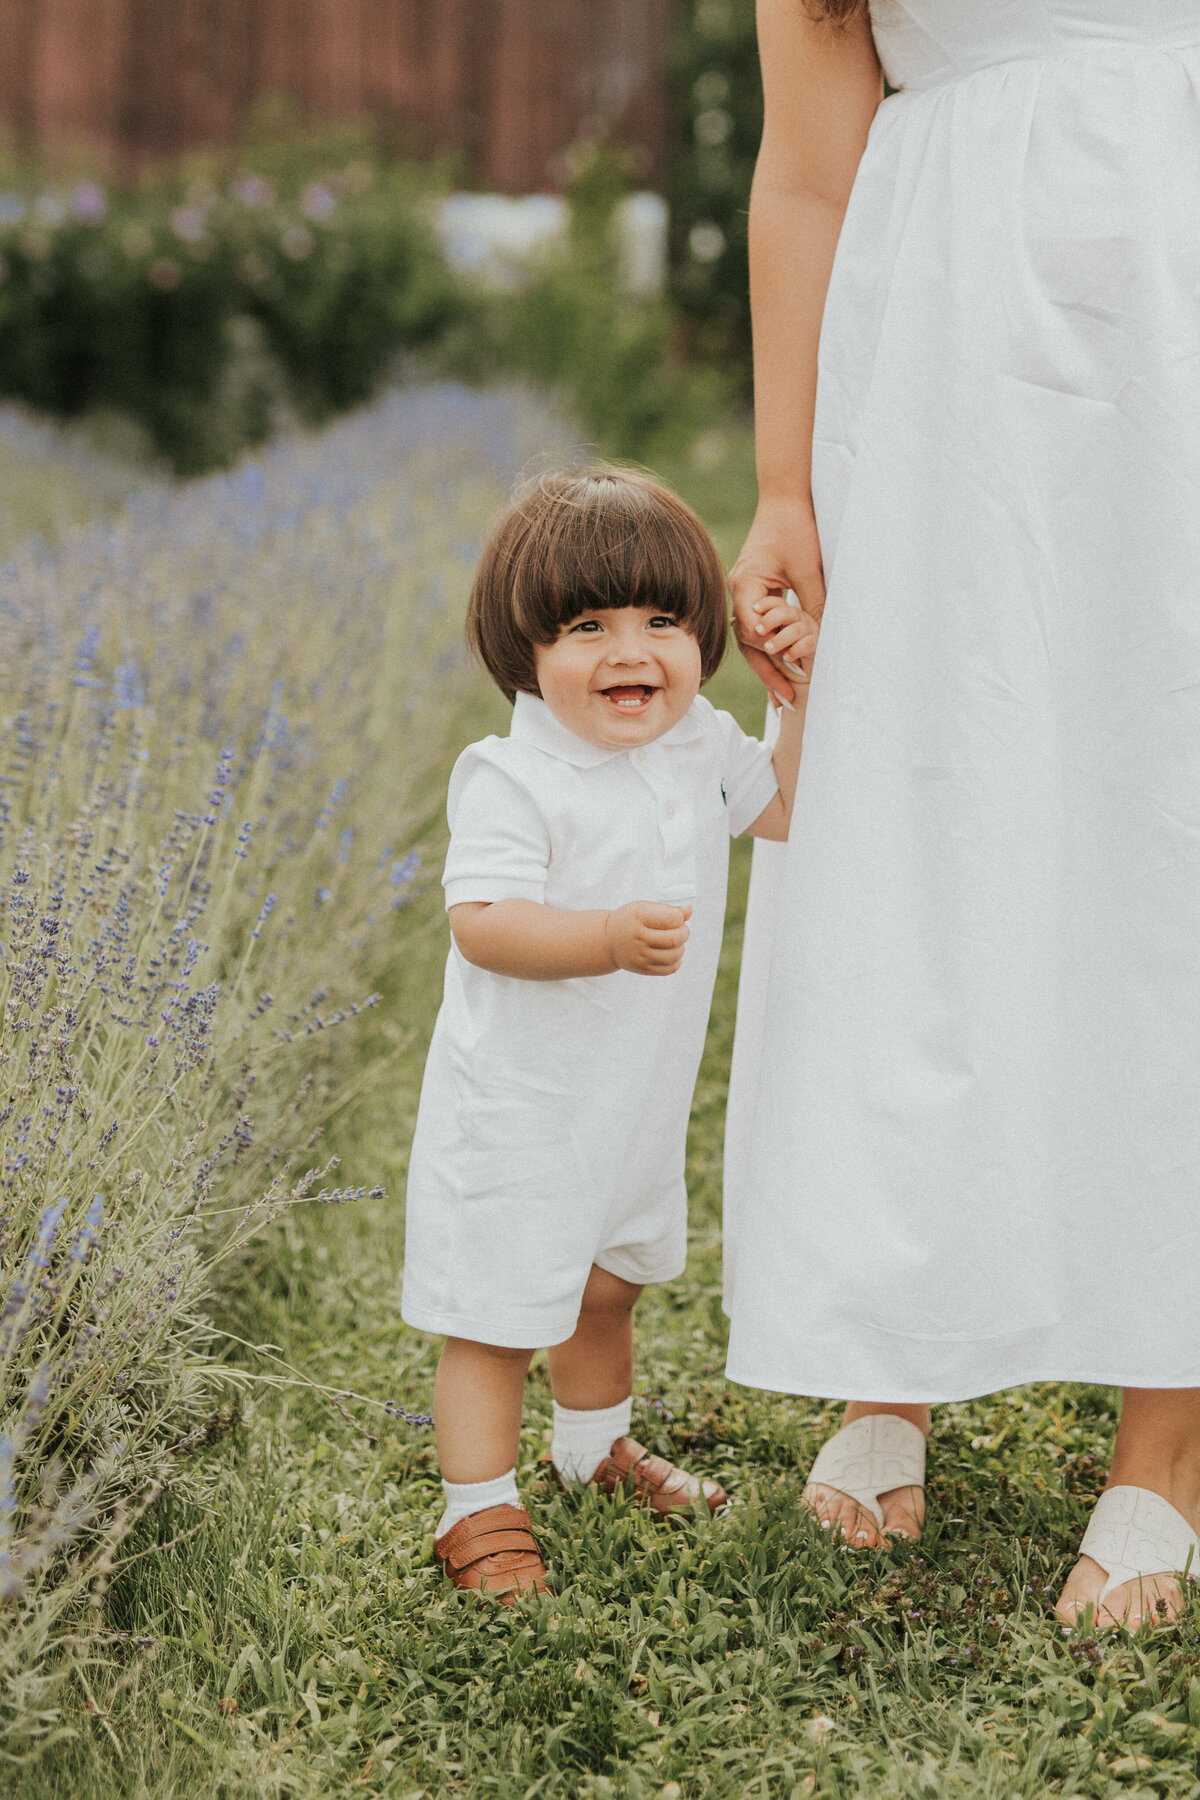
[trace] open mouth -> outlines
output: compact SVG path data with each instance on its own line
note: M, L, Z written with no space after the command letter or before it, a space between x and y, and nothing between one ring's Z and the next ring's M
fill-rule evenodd
M647 684L621 684L604 688L600 691L603 697L617 709L626 712L637 712L643 710L651 702L658 690L655 686Z

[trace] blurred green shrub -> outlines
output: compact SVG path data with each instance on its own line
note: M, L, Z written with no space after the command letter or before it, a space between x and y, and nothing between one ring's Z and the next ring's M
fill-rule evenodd
M671 216L671 292L685 325L685 345L690 356L726 365L748 391L750 343L747 237L747 201L763 122L753 0L683 0L673 59L675 130L667 187Z
M409 167L363 151L321 168L311 144L290 153L268 143L236 170L182 171L122 194L85 180L67 192L0 191L0 392L65 417L105 407L139 419L155 447L183 474L224 463L244 445L263 440L284 411L313 422L369 396L396 352L425 343L456 314L456 289L436 246L429 214L430 182Z
M497 374L523 376L558 393L587 433L607 453L648 460L676 452L727 408L735 386L725 369L683 355L677 314L668 297L647 300L627 293L620 278L620 251L613 227L616 205L635 185L635 165L618 147L583 143L576 148L567 189L570 223L565 247L550 252L519 292L499 293L474 290L456 330L449 334L441 357L451 372L468 379L486 380Z

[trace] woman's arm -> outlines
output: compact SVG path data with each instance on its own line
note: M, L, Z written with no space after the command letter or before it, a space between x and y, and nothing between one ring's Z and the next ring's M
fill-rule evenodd
M759 506L750 534L731 576L738 641L767 689L790 701L795 689L757 648L759 614L754 610L770 596L791 588L805 610L818 620L824 604L824 583L811 495L811 449L821 320L837 241L850 192L883 87L865 5L856 19L840 29L810 16L804 0L758 0L758 32L764 91L764 130L750 201L750 261Z

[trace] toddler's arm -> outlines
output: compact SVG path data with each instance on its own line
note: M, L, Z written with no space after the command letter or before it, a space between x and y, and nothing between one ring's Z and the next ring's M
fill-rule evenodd
M568 911L530 900L508 899L494 902L465 902L449 907L449 918L454 941L466 961L497 974L533 980L555 980L607 974L622 969L641 974L663 976L676 972L682 963L692 909L655 902L632 902L610 911Z
M780 713L780 731L773 749L773 762L780 792L747 829L747 835L783 842L788 835L801 753L810 672L818 634L817 623L797 606L772 597L754 607L759 619L755 629L765 640L762 647L788 675L794 691L794 704L789 708L785 703Z

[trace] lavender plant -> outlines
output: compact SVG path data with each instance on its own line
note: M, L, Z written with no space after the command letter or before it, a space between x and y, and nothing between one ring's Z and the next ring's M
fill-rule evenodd
M80 531L52 553L33 545L0 570L0 1694L0 1733L36 1722L50 1644L81 1632L77 1602L96 1588L130 1523L166 1484L188 1487L188 1455L227 1423L230 1372L216 1354L204 1307L223 1268L271 1220L303 1201L342 1202L366 1191L367 1172L337 1173L316 1142L346 1076L336 1039L365 1008L419 871L420 845L442 797L429 780L461 690L460 609L481 525L512 475L553 429L530 401L445 387L388 399L318 438L284 443L232 473L180 490L146 490L115 519Z

